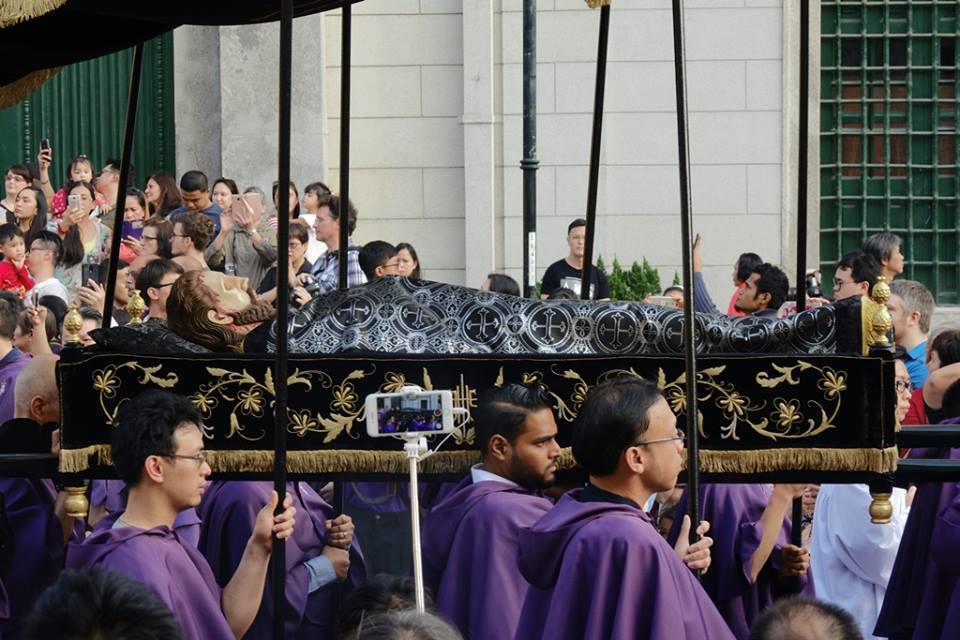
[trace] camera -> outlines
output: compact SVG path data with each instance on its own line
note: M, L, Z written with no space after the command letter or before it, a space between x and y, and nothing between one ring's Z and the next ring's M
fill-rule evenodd
M452 396L450 390L432 391L424 391L411 390L392 393L378 393L367 396L365 406L367 434L372 437L383 437L411 435L432 435L450 433L454 428L453 419Z
M806 295L809 297L822 297L822 290L819 282L814 274L809 274L806 278L805 284L806 288Z
M298 276L303 287L312 299L320 293L320 286L315 277L310 274L303 274ZM297 300L292 288L289 295L289 302L292 307L299 308L302 304Z

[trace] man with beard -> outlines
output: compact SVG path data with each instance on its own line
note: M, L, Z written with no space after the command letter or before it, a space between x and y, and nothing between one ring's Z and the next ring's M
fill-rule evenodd
M561 450L556 440L557 426L548 402L540 387L507 384L482 395L475 416L477 442L483 453L483 462L473 467L470 474L452 492L433 507L423 525L424 573L426 585L435 592L437 612L457 626L464 635L472 640L513 638L528 585L518 570L516 559L519 531L532 525L552 507L552 502L538 492L553 483Z

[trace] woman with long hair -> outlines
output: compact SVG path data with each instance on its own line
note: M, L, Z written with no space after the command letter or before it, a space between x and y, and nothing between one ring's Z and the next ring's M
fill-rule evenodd
M3 213L10 214L14 211L16 196L22 189L32 184L32 177L28 168L25 165L15 164L8 168L5 175L4 190L4 197L0 204L0 209Z
M300 218L300 208L299 195L295 183L291 180L289 184L289 189L288 194L289 200L288 204L289 212L289 217L291 220ZM279 184L275 181L272 187L272 192L274 209L267 222L271 226L276 229L280 206L279 203Z
M95 199L95 189L90 182L74 182L67 185L67 196L79 196L80 202L78 207L68 207L64 212L62 219L53 226L63 240L63 251L55 271L55 277L66 287L71 298L76 294L77 290L82 284L84 264L99 263L102 257L103 247L109 232L93 215L96 208Z
M28 247L38 232L46 229L48 222L48 215L46 198L42 190L32 186L24 187L16 196L13 213L7 213L6 218L7 223L16 223L24 234L25 245Z
M215 180L211 188L211 201L219 206L225 211L229 210L232 205L233 196L239 195L239 190L235 181L226 177L221 177Z
M150 216L158 216L165 219L169 213L183 204L179 188L174 178L163 171L159 171L149 176L144 191L148 206L148 212Z
M398 253L399 267L399 275L412 279L422 279L420 265L417 253L414 247L410 243L402 242L396 245L396 249Z
M120 259L129 263L138 255L127 240L138 240L141 236L146 216L147 205L145 194L137 188L129 188L125 194L123 235L121 237Z

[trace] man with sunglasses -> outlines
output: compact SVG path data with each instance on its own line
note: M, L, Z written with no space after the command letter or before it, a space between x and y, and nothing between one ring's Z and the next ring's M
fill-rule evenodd
M294 511L289 494L285 497L283 513L273 516L278 500L275 492L259 512L242 560L230 581L221 589L202 555L189 545L182 542L172 528L178 512L199 505L211 469L204 450L199 414L189 398L153 389L122 404L112 442L112 457L118 474L128 487L127 509L111 523L107 518L83 543L70 546L66 563L69 568L86 569L101 565L151 586L170 608L187 638L234 640L244 635L251 625L261 602L272 545L272 533L284 540L293 533Z
M655 493L672 490L682 466L683 433L676 428L676 417L655 385L635 377L622 377L593 386L579 413L572 434L573 456L590 477L585 488L566 493L552 509L532 527L520 532L518 561L521 573L532 586L525 599L515 637L595 640L646 638L697 639L734 638L724 620L681 558L685 550L670 548L641 506Z

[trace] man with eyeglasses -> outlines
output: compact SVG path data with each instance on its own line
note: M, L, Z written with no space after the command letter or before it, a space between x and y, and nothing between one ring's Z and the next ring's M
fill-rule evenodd
M127 509L114 520L105 519L85 541L69 546L67 568L84 569L102 565L152 587L170 608L187 637L211 640L231 640L242 637L251 625L259 607L272 548L272 534L284 540L293 533L295 511L289 494L285 497L283 513L273 516L278 500L275 492L257 514L256 523L237 571L221 590L203 556L172 532L178 512L199 505L211 469L204 450L199 413L188 397L152 389L122 404L112 441L112 457L118 474L128 487Z
M33 237L26 256L26 265L36 284L32 290L38 299L48 295L56 296L69 305L68 292L66 288L54 275L54 271L62 251L62 240L56 233L42 229ZM33 296L28 296L24 303L32 304Z
M519 570L532 586L525 599L515 637L527 639L575 639L596 640L646 638L694 639L733 638L729 628L692 573L677 555L684 550L670 548L641 506L655 493L672 490L682 466L683 434L676 428L676 417L655 384L633 377L622 377L593 386L581 408L572 435L573 456L590 477L586 487L566 493L551 510L532 527L519 533Z
M860 297L871 294L873 286L881 275L881 268L874 258L860 250L854 250L844 255L838 263L835 271L833 283L833 297L835 301L856 297Z
M568 255L562 259L550 265L544 274L541 291L541 299L546 299L557 289L566 288L575 292L579 297L581 293L581 283L585 249L586 229L587 222L583 219L575 219L568 227L567 242L569 249ZM597 300L610 300L610 287L606 276L594 265L591 272L590 299Z
M147 317L149 321L165 322L167 316L166 309L166 304L172 286L184 272L181 266L173 261L160 258L149 262L137 273L135 285L142 298L147 304Z

